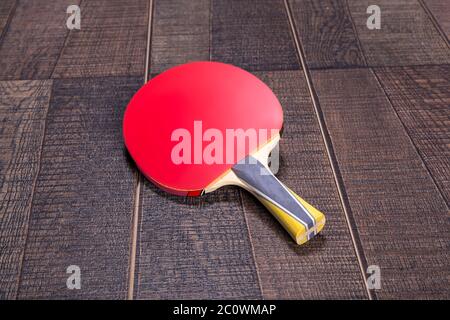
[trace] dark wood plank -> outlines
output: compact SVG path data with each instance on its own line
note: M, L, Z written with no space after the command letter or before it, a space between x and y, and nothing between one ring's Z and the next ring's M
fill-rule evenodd
M250 71L291 70L300 68L297 58L289 26L287 14L282 0L212 0L212 60L230 63Z
M365 66L364 59L358 44L357 36L354 31L346 0L328 0L324 1L304 0L291 0L289 2L297 32L299 36L305 55L307 64L310 69L319 68L338 68L360 66Z
M15 11L14 8L15 8L16 0L4 0L0 2L0 40L2 37L4 32L7 25Z
M449 263L448 246L450 239L448 209L437 188L384 93L371 70L367 69L313 71L312 76L342 176L358 234L368 265L378 265L381 269L381 290L376 291L377 297L385 299L414 299L449 298L448 267Z
M142 78L108 78L55 80L48 116L41 159L41 168L37 180L32 205L30 222L18 298L126 298L127 293L131 227L135 178L134 165L128 162L121 134L122 118L125 107L133 94L142 83ZM78 265L81 270L81 290L69 290L66 286L67 275L66 270L69 265Z
M427 7L431 12L441 28L445 34L447 38L447 42L450 37L450 6L443 0L423 0L423 1Z
M234 188L221 189L200 199L174 196L168 194L146 181L143 187L140 231L139 254L137 266L137 286L136 299L226 299L247 298L256 299L261 298L260 290L247 229L238 190Z
M440 66L414 67L384 68L377 69L376 72L393 106L398 114L408 133L418 150L446 200L447 206L450 206L450 78L450 64Z
M210 0L159 0L154 2L153 24L151 54L151 67L152 73L157 74L173 66L193 61L202 61L209 60L210 52Z
M81 6L81 30L74 30L70 32L53 74L54 78L71 77L114 76L126 76L143 75L142 67L145 63L146 46L149 5L149 0L133 0L129 1L115 0L97 0L93 1L82 1Z
M280 167L277 176L297 193L326 214L327 222L323 232L308 244L301 246L296 245L262 205L247 193L243 193L246 214L254 250L264 298L273 299L315 299L336 298L340 299L357 298L367 298L363 280L339 198L330 165L304 77L302 71L261 72L256 74L275 91L283 107L284 115L284 129L280 147Z
M0 44L0 79L6 80L11 79L48 79L53 71L68 32L66 25L67 16L66 11L67 7L72 4L78 4L80 0L44 1L18 1L17 6L8 28Z
M366 12L368 6L374 4L372 0L348 0L350 9L367 62L371 66L395 66L412 65L439 64L450 63L450 52L445 42L422 7L417 0L400 0L396 1L386 0L380 0L375 3L381 8L381 29L377 30L371 30L367 28L366 23L369 16Z
M0 299L12 299L16 297L30 211L30 207L35 179L39 170L40 154L45 123L45 117L48 109L51 87L51 80L45 81L8 81L0 82Z

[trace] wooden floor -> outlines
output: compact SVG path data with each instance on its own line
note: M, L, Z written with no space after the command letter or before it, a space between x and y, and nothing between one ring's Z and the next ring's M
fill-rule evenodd
M443 0L376 0L381 9L381 30L368 30L366 10L373 0L57 0L1 0L0 9L0 299L68 298L139 299L181 298L320 299L413 299L450 298L450 49L450 6ZM167 195L140 176L124 147L121 132L122 115L129 99L147 79L175 65L194 60L212 60L234 64L254 73L272 88L283 105L285 119L279 178L326 214L328 221L323 233L305 246L296 246L263 207L246 192L230 187L198 199ZM73 3L81 6L81 30L66 29L66 8ZM67 266L76 265L81 269L81 290L70 290L66 288ZM366 285L367 267L377 264L381 271L381 290L371 289Z

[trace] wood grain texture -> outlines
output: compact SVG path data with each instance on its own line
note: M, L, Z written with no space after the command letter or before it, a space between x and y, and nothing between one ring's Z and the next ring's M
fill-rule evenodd
M41 160L41 168L37 179L32 206L28 235L19 290L19 298L94 298L113 299L126 298L127 294L131 223L133 208L133 194L135 182L135 166L128 162L121 132L122 118L126 104L142 82L142 78L120 78L108 78L55 80L48 116ZM78 265L81 270L81 290L68 290L65 284L69 276L65 271L69 265Z
M324 1L304 0L291 0L289 2L297 32L299 36L305 55L307 64L310 69L321 68L339 68L359 66L365 66L365 64L352 23L347 4L345 0L328 0Z
M139 237L140 237L137 270L136 299L259 299L261 295L250 243L239 194L239 190L235 188L222 189L201 198L187 198L170 195L146 181L143 187Z
M45 124L45 117L48 109L51 87L51 80L45 81L0 81L0 299L14 299L16 295L30 212L30 205L35 181L39 168L41 147Z
M449 41L450 35L450 7L445 0L425 0L423 1L427 7L431 12L441 28L447 37L447 41Z
M71 4L78 4L79 1L72 0L50 1L21 1L17 0L18 2L13 16L5 33L0 44L0 79L6 80L11 79L48 79L53 71L64 43L68 30L66 26L66 9Z
M212 60L233 64L249 71L292 70L300 68L297 58L285 8L282 0L212 0Z
M449 298L449 245L450 241L448 209L445 203L393 109L370 69L357 69L353 70L312 71L313 80L339 165L359 238L369 265L378 265L381 269L381 290L376 291L377 297L384 299L416 299Z
M439 64L450 63L450 52L445 42L422 7L417 0L399 0L395 1L387 0L379 0L375 3L381 8L381 29L377 30L371 30L367 28L366 23L369 16L366 12L368 6L374 4L371 0L348 0L350 9L367 62L371 66L393 66Z
M210 59L210 0L154 0L153 27L151 53L151 67L152 73L157 74L174 66L192 61L204 61Z
M0 2L0 39L1 39L6 28L8 23L12 17L12 13L13 15L15 10L14 10L16 2L16 0L4 0Z
M143 66L145 61L149 4L149 0L133 0L129 1L115 0L96 0L94 1L82 1L81 6L81 30L72 30L69 35L53 74L53 78L72 77L117 76L132 76L143 75Z
M376 69L376 73L392 104L399 116L413 142L438 185L449 207L450 207L450 92L450 65L442 65L440 66L414 67L384 68Z
M285 71L257 73L260 78L272 88L282 104L284 113L284 128L280 146L280 165L277 177L298 194L326 214L327 223L322 233L305 245L301 246L296 245L285 231L263 206L247 193L243 193L243 201L253 245L264 298L271 299L314 299L337 298L341 299L358 298L367 298L362 277L342 208L340 202L330 165L304 77L302 71Z

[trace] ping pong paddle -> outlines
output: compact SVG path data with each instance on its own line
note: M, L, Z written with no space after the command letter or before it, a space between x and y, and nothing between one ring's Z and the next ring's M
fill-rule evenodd
M321 231L325 223L325 216L285 186L273 175L268 166L269 155L279 142L283 119L282 107L271 89L255 76L235 66L214 62L194 62L172 68L151 79L134 95L126 109L123 124L123 133L126 147L142 173L155 184L167 192L179 195L196 196L211 192L225 185L237 185L249 191L269 210L298 244L304 243Z

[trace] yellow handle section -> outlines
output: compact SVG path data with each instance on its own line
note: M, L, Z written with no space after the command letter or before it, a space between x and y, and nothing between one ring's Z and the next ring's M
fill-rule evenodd
M284 228L291 236L298 245L303 244L308 241L308 233L312 232L319 233L323 228L325 224L326 219L324 214L315 208L299 196L289 189L289 190L300 202L306 209L314 218L315 222L315 230L307 230L304 225L300 222L271 202L258 195L255 195L258 199L272 214L279 222Z
M249 155L248 157L234 165L232 169L236 177L240 181L240 185L256 196L260 201L272 214L298 244L302 244L306 242L322 230L325 223L325 215L319 211L297 195L274 176L268 167Z

